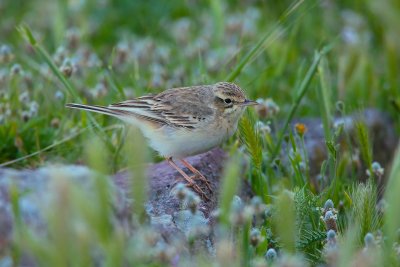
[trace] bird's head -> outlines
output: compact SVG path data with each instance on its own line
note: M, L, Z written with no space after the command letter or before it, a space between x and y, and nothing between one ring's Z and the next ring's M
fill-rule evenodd
M247 106L255 105L259 104L256 101L248 100L245 95L243 91L240 87L233 83L225 82L220 82L215 84L213 88L214 96L214 103L222 112L225 115L231 116L239 118Z

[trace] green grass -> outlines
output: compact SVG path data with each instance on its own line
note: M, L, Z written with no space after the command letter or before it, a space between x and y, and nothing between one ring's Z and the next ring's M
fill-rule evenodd
M89 193L68 179L69 173L59 173L55 170L51 205L44 211L48 234L38 234L27 227L21 218L19 199L23 193L14 185L10 189L15 228L11 250L0 251L0 260L10 257L17 267L23 253L29 254L42 266L98 266L101 258L101 266L168 266L172 256L181 253L179 244L153 243L153 233L145 213L146 192L145 163L161 160L155 153L135 153L146 151L142 135L122 127L120 122L104 116L65 109L65 103L72 102L104 105L140 95L160 92L166 88L224 81L233 81L240 85L251 99L273 99L279 108L279 112L267 115L250 110L241 121L236 135L223 146L230 156L222 176L220 192L220 219L215 226L215 258L201 250L181 259L181 267L189 263L196 266L265 266L264 254L271 247L278 252L277 266L291 260L312 265L331 263L335 266L346 266L365 251L376 265L400 266L399 256L393 248L399 248L399 221L397 209L399 190L399 148L391 166L384 166L389 188L383 195L384 202L378 199L376 174L367 179L366 171L373 173L372 164L375 160L376 147L372 149L374 140L362 117L358 118L353 137L343 126L333 126L333 118L372 108L385 112L392 118L397 140L400 132L400 52L400 6L395 0L384 0L380 5L372 1L230 1L103 1L99 4L94 2L35 0L22 5L16 1L7 1L1 4L0 35L0 167L35 168L51 163L73 164L79 162L97 171L92 180L96 190ZM112 204L117 194L105 177L127 167L136 175L131 177L133 198L131 227L135 230L133 235L112 221ZM304 143L309 132L301 133L290 125L295 118L316 117L321 119L326 147L328 155L321 167L319 180L312 176ZM235 197L242 179L246 179L258 198L243 204ZM367 233L372 233L378 242L372 253L363 242ZM334 245L327 238L327 233L333 223L337 229ZM361 169L353 164L353 157L358 151ZM332 199L335 207L323 209L327 199ZM65 65L73 68L72 76L65 74ZM242 162L247 163L243 176L239 175ZM272 127L272 132L261 129L260 124ZM192 246L194 239L178 241ZM259 237L257 245L252 244L253 234ZM324 215L334 214L334 222Z

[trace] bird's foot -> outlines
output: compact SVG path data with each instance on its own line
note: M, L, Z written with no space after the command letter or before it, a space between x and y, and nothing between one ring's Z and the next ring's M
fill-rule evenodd
M189 176L173 162L171 158L167 158L167 162L173 167L181 174L183 179L187 182L186 186L192 188L195 192L199 194L202 199L209 201L210 199L199 186L199 185L196 184L194 180L193 181L194 176ZM209 184L207 184L207 187L211 190L209 186ZM204 179L206 178L203 175Z
M182 182L186 182L185 185L186 187L190 188L198 194L204 200L210 201L210 199L207 195L201 188L193 179L195 179L198 177L194 175L189 177L192 179L190 180L185 179L187 178L181 177L177 178L177 180L174 184L173 186L174 186L178 183Z
M199 180L205 183L206 186L210 192L213 192L210 182L201 174L199 174L195 173L192 177L191 175L192 180Z
M190 163L185 160L181 159L181 162L195 175L190 177L192 178L190 179L198 179L202 181L206 184L207 187L210 192L213 192L212 188L209 182L205 176L198 170L191 165Z

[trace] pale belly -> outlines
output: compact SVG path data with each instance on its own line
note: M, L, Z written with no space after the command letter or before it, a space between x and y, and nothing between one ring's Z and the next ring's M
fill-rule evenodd
M215 131L194 130L180 129L173 129L166 127L150 132L143 132L149 141L149 145L161 155L165 157L183 158L189 156L199 154L207 151L219 145L231 136L236 131L237 125L233 127L220 127Z

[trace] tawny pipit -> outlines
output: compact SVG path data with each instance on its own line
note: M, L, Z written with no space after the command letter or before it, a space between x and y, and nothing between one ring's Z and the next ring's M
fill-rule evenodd
M194 190L203 195L203 192L198 185L194 183L193 179L174 163L172 158L179 159L196 176L205 182L210 191L211 189L207 180L201 173L186 161L184 157L205 152L217 146L234 134L237 128L239 119L247 106L257 104L257 102L248 100L240 87L232 83L220 82L213 85L206 85L169 89L159 94L151 96L145 96L110 105L106 107L77 104L67 104L66 107L81 109L110 115L137 126L149 141L151 147L167 159L168 163L180 173Z

